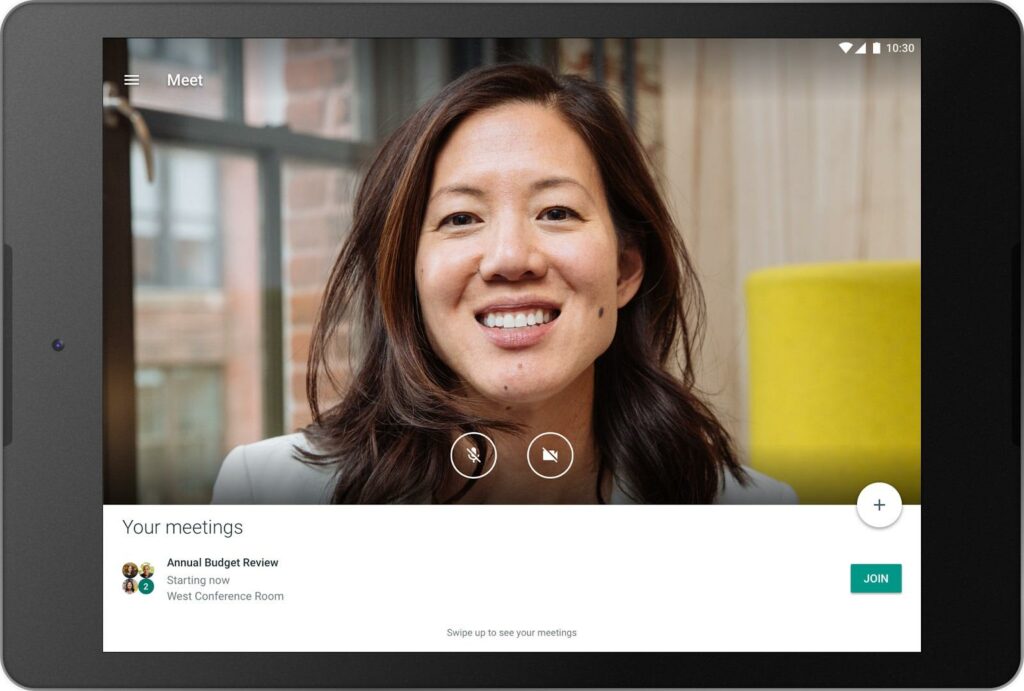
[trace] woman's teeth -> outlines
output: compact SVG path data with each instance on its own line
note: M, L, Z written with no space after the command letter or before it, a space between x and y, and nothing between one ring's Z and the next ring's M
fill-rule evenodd
M524 312L498 312L486 313L479 319L485 326L493 328L517 328L530 327L550 322L556 315L556 311L538 309Z

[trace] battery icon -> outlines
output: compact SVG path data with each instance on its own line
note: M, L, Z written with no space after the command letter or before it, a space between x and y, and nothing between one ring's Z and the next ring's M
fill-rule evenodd
M876 41L877 42L873 42L872 47L872 53L877 55L881 53L881 43Z

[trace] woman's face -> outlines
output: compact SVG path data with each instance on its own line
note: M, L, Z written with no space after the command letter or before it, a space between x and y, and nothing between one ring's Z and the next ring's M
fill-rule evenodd
M416 258L418 296L429 339L438 356L474 390L491 400L509 403L536 403L550 398L590 371L595 359L609 347L615 332L618 310L634 296L643 273L638 251L619 248L597 166L585 143L555 110L536 104L509 104L476 113L461 122L437 157Z

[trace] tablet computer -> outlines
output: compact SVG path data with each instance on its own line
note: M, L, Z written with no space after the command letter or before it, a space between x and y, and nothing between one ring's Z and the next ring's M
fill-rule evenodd
M1020 22L1001 4L296 4L28 3L3 24L4 667L25 686L998 686L1016 675L1020 657Z

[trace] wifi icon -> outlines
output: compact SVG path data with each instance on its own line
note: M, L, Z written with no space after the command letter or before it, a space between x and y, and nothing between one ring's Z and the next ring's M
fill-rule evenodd
M844 53L844 54L848 53L854 44L850 42L842 42L838 44L841 49Z

